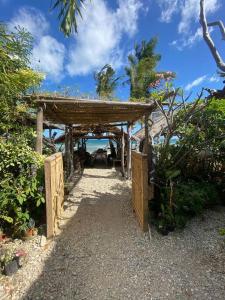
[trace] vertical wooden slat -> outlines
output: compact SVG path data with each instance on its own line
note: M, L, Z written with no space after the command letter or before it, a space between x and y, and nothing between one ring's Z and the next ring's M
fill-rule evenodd
M45 161L45 184L46 202L46 211L47 229L47 237L50 238L54 236L54 214L52 198L51 178L51 161L47 159Z
M58 222L63 210L64 194L63 168L63 164L62 153L57 153L45 159L45 179L46 201L46 208L47 230L47 238L50 238L57 234L58 230Z
M148 227L148 168L147 155L133 151L132 152L132 201L133 209L136 215L138 221L143 231L147 231Z

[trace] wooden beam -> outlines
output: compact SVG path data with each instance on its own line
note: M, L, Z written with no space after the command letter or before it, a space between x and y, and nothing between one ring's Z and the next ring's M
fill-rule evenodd
M96 99L90 100L80 99L69 97L64 97L44 96L37 96L36 98L36 102L41 103L53 103L58 104L62 103L63 104L67 103L76 105L80 107L86 106L88 105L92 107L93 106L106 107L104 106L117 107L121 107L119 106L126 107L138 107L151 108L154 103L155 102L151 100L149 103L131 102L127 101L128 102L115 102L111 101L95 100ZM34 100L35 96L33 96Z
M131 177L131 123L128 123L127 130L127 179L130 179Z
M42 107L38 107L37 114L37 119L36 128L37 132L36 143L36 152L42 154L43 148L43 109Z
M112 118L106 116L101 118L94 118L96 117L90 118L92 117L87 118L80 116L78 117L66 117L61 120L61 124L69 125L72 124L76 124L93 125L97 125L100 123L106 123L109 121L113 122L126 121L134 122L140 119L140 118L138 115L135 119L134 116L127 118L126 117L122 118L119 116L115 116ZM55 118L51 118L50 116L47 116L49 120L50 120L53 122L59 122L59 119Z
M108 136L100 135L99 137L95 136L90 136L86 135L82 136L81 134L80 138L81 137L88 140L91 139L113 139L117 137L114 135L106 135ZM78 135L74 137L79 137L79 135Z

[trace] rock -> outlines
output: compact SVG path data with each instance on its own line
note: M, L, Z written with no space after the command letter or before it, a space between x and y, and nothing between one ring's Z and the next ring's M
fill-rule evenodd
M43 247L46 245L47 241L47 240L46 236L42 235L40 239L40 246Z

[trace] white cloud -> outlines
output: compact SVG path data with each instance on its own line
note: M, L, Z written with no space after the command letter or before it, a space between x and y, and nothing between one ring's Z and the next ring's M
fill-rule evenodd
M209 82L219 82L220 80L220 79L218 75L216 76L217 75L212 75L214 76L209 77Z
M49 24L46 19L44 15L38 9L31 7L21 7L18 12L11 20L9 24L10 29L13 30L15 26L16 27L19 26L25 29L31 33L34 38L39 38L43 35L48 32L49 28Z
M41 38L38 44L34 47L33 52L33 66L35 69L39 69L43 72L49 75L50 75L51 79L57 82L61 80L63 78L64 60L65 53L65 49L64 45L60 43L54 38L48 35L46 35Z
M71 76L88 74L98 69L107 63L111 64L116 68L120 67L123 63L125 51L121 45L122 39L124 35L131 37L136 33L139 15L141 10L144 11L144 7L141 0L117 0L118 8L113 10L108 7L105 0L95 0L90 3L84 8L83 15L83 19L78 18L78 34L74 35L72 42L67 50L64 45L49 34L50 28L49 23L41 11L32 7L24 7L20 8L16 15L10 20L10 27L13 28L18 25L28 30L35 38L32 56L32 66L41 71L45 72L48 78L57 81L61 80L66 71ZM66 59L66 68L64 66Z
M185 86L185 90L188 91L192 89L194 87L199 86L202 82L206 80L207 76L208 75L204 75L200 77L199 77L190 83Z
M57 82L61 80L64 69L65 48L63 44L58 42L56 39L48 34L49 30L49 24L45 17L41 11L32 7L21 7L14 18L12 18L8 26L12 29L17 26L24 28L31 33L34 38L34 45L31 59L32 67L42 72L46 73L47 77L52 80Z
M161 9L161 12L160 21L167 23L169 23L171 20L174 14L178 12L179 11L179 7L178 4L179 4L178 0L170 1L172 0L158 0L158 3Z
M118 0L119 6L114 16L116 23L116 24L121 31L121 33L126 33L130 36L132 37L136 32L137 28L137 23L139 15L139 12L142 7L142 4L140 0Z
M181 20L178 26L178 32L182 34L187 34L191 29L193 22L198 22L199 18L200 8L199 0L185 0L184 4L181 8ZM210 14L213 13L220 7L219 0L205 0L205 6L206 14Z
M218 75L214 74L212 75L204 75L199 77L190 83L185 86L185 90L188 91L192 89L193 87L197 87L198 86L204 82L213 83L219 82L220 81L220 77Z
M133 36L137 29L137 23L140 10L142 5L140 0L119 0L117 10L113 11L108 8L104 0L94 0L86 8L83 14L83 19L79 21L78 27L79 33L75 37L75 41L69 52L69 61L67 65L67 70L71 76L78 75L85 75L97 69L107 63L112 64L115 68L121 66L122 62L123 52L120 47L120 43L123 35Z
M178 23L178 28L177 26L178 34L182 37L175 41L171 42L171 45L175 46L179 49L177 50L181 50L185 47L191 47L193 44L201 39L201 30L202 29L198 28L199 20L200 5L199 0L174 0L173 2L170 0L158 0L158 3L161 9L161 15L160 20L167 23L171 21L174 14L176 13L180 15L180 19ZM205 0L205 4L206 14L212 14L217 11L220 7L221 0Z
M177 40L175 40L170 43L171 46L175 46L178 50L182 51L185 47L192 47L197 41L201 40L202 36L202 28L199 27L194 34Z

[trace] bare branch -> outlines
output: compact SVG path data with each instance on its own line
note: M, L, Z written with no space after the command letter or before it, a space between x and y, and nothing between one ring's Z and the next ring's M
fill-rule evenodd
M224 62L215 46L213 41L210 35L207 24L206 17L205 13L204 0L200 0L200 22L202 26L203 32L203 37L207 44L211 52L218 67L221 71L225 72L225 62Z
M218 26L220 30L222 37L223 40L225 40L225 27L222 21L220 19L219 21L215 21L215 22L208 23L208 26L212 27L213 26Z

